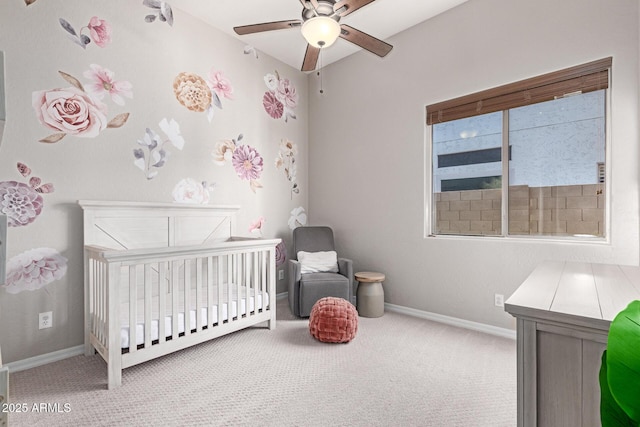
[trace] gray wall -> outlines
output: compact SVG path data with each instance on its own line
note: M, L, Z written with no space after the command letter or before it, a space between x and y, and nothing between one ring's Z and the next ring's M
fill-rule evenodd
M333 225L340 254L354 258L354 269L386 272L385 299L389 303L512 329L515 321L494 304L494 292L509 296L538 263L546 259L557 259L638 265L638 53L638 0L582 0L552 1L473 0L389 39L395 47L385 60L363 52L327 67L323 72L324 96L317 94L317 77L310 76L310 223ZM493 238L425 237L425 177L430 175L425 119L425 105L598 59L613 56L608 164L610 168L608 191L611 221L608 244L576 243Z

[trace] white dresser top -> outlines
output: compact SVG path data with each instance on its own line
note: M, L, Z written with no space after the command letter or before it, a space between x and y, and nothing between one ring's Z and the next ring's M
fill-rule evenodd
M555 261L548 261L539 265L505 303L505 310L514 316L541 319L556 323L566 323L608 331L611 320L632 301L640 298L640 267L604 264Z

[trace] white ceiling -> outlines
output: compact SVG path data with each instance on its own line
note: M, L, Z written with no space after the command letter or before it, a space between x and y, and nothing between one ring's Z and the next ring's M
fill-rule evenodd
M170 2L173 9L180 9L196 17L251 46L297 69L301 68L306 47L306 42L298 29L287 29L240 36L233 31L233 27L252 24L301 18L302 6L299 0L174 0ZM467 1L468 0L377 0L345 17L339 21L378 38L384 40L406 29ZM362 49L343 39L338 39L335 44L323 50L321 60L323 66L339 60ZM383 60L372 54L372 60Z

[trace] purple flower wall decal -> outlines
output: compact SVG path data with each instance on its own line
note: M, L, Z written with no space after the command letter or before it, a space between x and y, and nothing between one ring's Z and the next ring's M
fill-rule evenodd
M263 99L263 106L265 110L271 118L278 119L282 117L284 111L284 107L282 103L275 97L274 93L270 92L265 92Z
M61 255L55 249L49 248L37 248L22 253L11 258L7 263L7 271L6 284L3 286L8 293L15 294L25 291L33 291L41 288L56 280L60 279L66 274L67 268L67 259Z
M286 247L283 240L276 246L276 266L280 266L284 264L286 260Z
M239 178L246 180L255 180L259 178L263 168L263 159L255 149L247 145L239 145L234 151L232 157L232 163Z
M33 188L26 184L14 181L5 181L0 183L0 212L8 217L8 227L15 227L25 226L33 222L41 214L44 203L42 196Z
M235 170L238 177L243 180L248 180L251 188L253 192L262 187L258 180L263 170L264 161L256 149L248 145L237 145L244 138L241 133L237 139L219 141L213 153L215 163L219 165L225 165L228 160L230 160Z

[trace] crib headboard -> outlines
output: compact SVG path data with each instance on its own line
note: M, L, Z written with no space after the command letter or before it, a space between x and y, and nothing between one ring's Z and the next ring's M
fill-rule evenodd
M224 206L169 203L111 201L97 201L79 200L79 205L83 208L84 230L84 244L100 246L113 249L137 249L192 245L224 241L235 235L236 214L240 206Z

